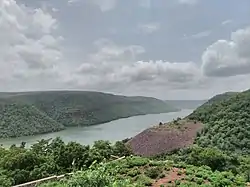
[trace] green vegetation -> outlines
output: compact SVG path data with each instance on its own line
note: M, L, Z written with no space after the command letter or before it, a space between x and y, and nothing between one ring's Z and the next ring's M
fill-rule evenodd
M52 140L42 140L35 144L29 149L25 149L25 142L18 146L12 145L10 149L0 148L0 186L6 187L49 176L72 173L57 181L40 184L40 187L136 187L155 186L168 187L172 186L189 187L236 187L244 187L249 186L250 178L250 117L250 90L245 92L222 95L204 104L183 120L179 119L173 121L170 128L178 128L182 122L189 119L204 122L204 127L201 132L197 134L195 144L187 148L177 150L150 158L133 155L132 150L123 142L117 142L113 145L106 141L96 141L92 147L78 144L74 142L70 142L66 144L59 138ZM114 160L113 154L118 157L126 156L124 159Z
M53 132L58 131L64 129L64 126L54 120L36 108L32 106L25 104L18 103L0 100L0 138L14 137L19 136L24 136L32 134L44 133L49 132Z
M132 162L140 162L139 160L144 159L144 158L132 156L120 161L116 161L108 163L99 164L86 171L81 171L76 173L72 176L67 179L60 182L54 183L44 184L40 187L49 187L53 186L58 187L66 186L70 187L79 186L90 187L94 186L98 187L103 186L112 187L117 185L127 187L141 187L150 186L153 184L157 184L157 186L163 186L167 187L174 186L182 186L180 187L189 186L191 187L196 186L204 186L208 187L221 186L235 186L244 187L246 184L245 179L239 175L235 175L229 171L220 172L211 170L208 166L203 166L199 167L190 165L184 163L178 164L171 161L158 161L157 166L150 166L150 162L151 163L156 161L148 160L148 163L142 166L133 165L133 166L127 163ZM128 175L127 170L140 171L132 176Z
M50 92L36 92L14 93L0 93L0 138L13 137L31 135L57 131L61 130L69 126L83 126L99 124L121 118L151 113L161 113L175 111L177 110L162 101L154 98L142 97L128 97L102 93L97 92L57 91L52 91Z
M211 102L211 104L206 104L200 107L191 114L188 118L193 120L197 120L203 122L205 126L202 131L198 135L196 140L197 144L203 147L211 147L215 146L222 150L226 150L232 152L246 154L250 155L250 91L245 91L245 92L234 94L228 95L223 99L216 102Z
M209 100L206 104L211 104L215 102L219 102L230 98L230 97L235 95L239 93L237 92L226 92L222 94L219 94L215 96L210 99Z
M85 170L89 168L92 164L97 163L108 161L112 159L111 155L114 154L117 156L127 156L131 154L131 151L121 142L117 142L113 145L106 141L96 141L92 147L79 144L74 142L70 142L66 144L59 138L51 140L42 140L35 144L29 149L25 149L25 143L23 143L19 146L13 145L8 149L0 148L0 186L11 186L7 184L15 185L42 178L50 176L63 174L79 170Z
M0 148L0 186L6 187L50 176L63 174L73 172L71 175L67 175L59 181L50 182L40 185L40 187L142 187L154 185L169 186L224 186L241 187L245 186L248 179L245 174L246 168L250 167L250 158L245 158L235 157L231 155L227 155L221 151L215 148L203 148L196 146L192 148L181 150L175 153L155 158L149 158L136 156L132 156L131 150L126 145L121 142L117 142L113 145L106 141L98 141L94 143L93 147L86 146L73 142L65 144L60 138L50 140L42 140L35 144L29 149L25 149L24 143L17 147L13 145L10 149ZM126 156L125 158L118 160L113 160L111 154L119 157Z

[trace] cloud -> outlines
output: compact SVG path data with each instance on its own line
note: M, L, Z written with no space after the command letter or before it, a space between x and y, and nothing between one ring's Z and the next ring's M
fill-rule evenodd
M232 23L234 21L229 19L224 21L220 24L224 25L227 25Z
M118 1L116 0L87 0L83 1L79 0L68 0L68 4L70 5L81 2L86 3L88 3L83 5L86 6L88 4L90 4L98 6L98 7L102 12L106 12L111 10L115 8L117 4Z
M204 26L200 25L204 15L196 13L192 14L189 13L190 17L185 17L186 12L173 14L179 8L184 11L184 7L176 6L176 2L192 5L200 1L183 1L154 3L150 0L137 1L135 7L127 7L124 11L131 11L131 17L136 18L124 21L124 16L119 14L118 0L93 0L79 1L77 6L73 6L66 12L67 5L58 5L56 1L51 2L50 8L34 8L37 4L24 5L16 0L0 0L0 86L3 91L58 89L75 89L94 90L119 93L148 95L155 96L161 95L165 97L168 92L176 93L185 89L184 95L192 90L197 90L201 93L206 93L201 90L220 91L232 89L241 89L249 85L250 68L249 55L250 43L249 28L239 30L233 33L230 39L217 40L204 51L202 51L208 44L206 39L211 39L221 34L219 29L213 31L213 36L211 33L214 25L218 26L218 23L209 25L212 20L208 22L210 30L187 36L186 39L205 39L198 42L191 40L180 41L178 37L182 33L193 33ZM168 11L166 18L161 16L167 12L160 8L161 4L174 11ZM185 54L185 48L192 48L196 53L191 52L188 58ZM154 36L154 40L148 40L147 35L157 32ZM111 28L119 28L115 34L107 31ZM153 15L144 8L154 11L163 11ZM117 11L113 11L107 14L102 14L101 11L105 12L113 10L117 7ZM225 20L221 25L230 24L231 20ZM134 28L140 31L141 36L134 32ZM71 3L77 3L77 0L71 0ZM194 19L192 15L197 15L198 19ZM94 8L98 11L88 11ZM183 24L182 20L189 21ZM223 20L228 15L218 20ZM51 9L55 6L59 9ZM238 19L233 17L234 22ZM75 21L71 20L74 16Z
M225 77L238 75L245 74L250 74L250 27L245 29L241 29L236 31L231 34L231 40L219 40L213 44L208 47L202 56L202 70L206 76Z
M145 49L141 46L137 45L123 46L119 46L117 45L113 42L109 40L105 39L99 39L94 43L97 48L98 51L96 53L92 54L89 55L89 60L92 62L103 62L107 61L111 63L111 62L119 60L127 61L134 60L136 56L136 55L141 54L145 52Z
M151 33L155 32L160 29L160 24L158 23L149 23L145 24L139 24L138 26L138 30L142 32L147 34L151 34Z
M81 1L79 0L68 0L68 4L70 5L74 3Z
M198 39L206 37L210 35L211 33L211 31L210 30L206 30L208 31L204 31L193 35L192 34L190 38Z
M202 39L202 38L210 36L212 32L211 30L205 30L207 31L203 31L189 36L187 36L186 33L182 39Z
M97 88L106 90L109 89L118 91L136 85L141 86L145 86L144 84L151 86L159 85L170 88L181 88L186 89L188 84L192 84L197 81L201 75L198 67L192 62L175 62L173 63L161 60L157 61L140 61L136 60L139 55L146 52L144 48L140 46L130 45L132 46L121 46L115 45L111 40L102 39L95 42L98 51L88 56L84 63L83 63L72 72L72 79L76 87L80 87L84 88L93 89Z
M15 79L13 80L21 81L21 79L30 75L32 78L36 74L38 76L47 71L49 72L53 67L57 65L62 57L59 44L62 38L54 36L53 32L58 28L57 21L49 13L45 12L41 9L31 9L23 5L19 5L13 0L0 0L0 15L1 19L0 24L0 67L1 73L0 77L5 77L5 82Z
M116 0L87 0L87 2L95 5L99 7L99 8L102 12L106 12L111 10L115 8L117 4L118 1ZM73 1L80 1L78 0L70 0Z
M197 4L199 1L200 0L179 0L179 2L180 4L193 5Z
M139 6L144 7L142 8L150 9L151 7L152 2L151 1L153 0L139 0L138 3L139 1Z

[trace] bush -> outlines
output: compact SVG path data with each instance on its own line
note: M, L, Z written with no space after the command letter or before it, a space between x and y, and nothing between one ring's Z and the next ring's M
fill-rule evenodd
M127 174L129 176L134 177L140 174L140 171L136 168L132 168L134 169L129 170Z
M155 179L162 173L162 169L158 167L153 167L146 169L145 174L147 176L151 178L151 179Z
M149 159L141 157L129 157L131 158L127 158L127 161L128 165L130 168L138 166L144 166L148 164L149 160Z
M151 179L148 177L144 175L140 175L136 178L136 182L137 181L139 185L147 186L151 186L153 182L152 179Z

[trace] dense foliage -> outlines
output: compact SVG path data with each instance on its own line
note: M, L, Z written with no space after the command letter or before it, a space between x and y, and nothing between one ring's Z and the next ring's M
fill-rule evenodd
M123 143L119 141L112 145L106 141L96 141L92 147L79 144L75 142L64 143L60 138L50 140L42 140L35 144L29 149L25 149L25 142L19 146L13 145L8 149L0 148L0 186L6 187L50 176L58 175L73 172L73 175L69 175L60 181L40 185L43 187L113 187L140 187L149 186L153 184L159 184L166 186L240 186L245 186L246 182L250 180L250 158L234 155L229 155L215 148L203 148L196 146L159 157L151 158L132 156L131 150ZM123 159L119 160L113 160L112 154L118 157L127 156Z
M134 187L157 186L168 187L172 186L191 187L197 186L210 187L222 187L226 186L231 187L243 187L246 185L246 181L242 176L233 174L231 171L213 171L209 166L203 166L199 167L187 164L183 162L176 163L172 161L158 161L141 157L132 156L122 160L92 166L89 170L77 172L72 176L65 180L41 185L40 187L104 187Z
M220 149L244 154L249 155L250 153L250 91L246 91L244 92L235 94L231 94L231 96L226 96L225 99L219 100L216 102L208 103L200 107L191 114L189 118L193 120L197 120L206 124L202 131L198 136L196 140L197 144L203 147L214 146L218 147Z
M111 155L113 154L116 156L127 156L131 154L130 149L123 143L118 141L113 145L106 141L96 141L92 147L79 144L75 142L70 142L66 144L59 138L51 140L42 140L35 144L29 149L25 149L25 143L23 143L19 146L12 145L10 149L0 148L0 186L9 186L9 184L19 184L38 179L50 176L57 174L62 174L67 173L78 170L85 170L89 168L93 163L98 163L112 159Z
M227 92L220 94L216 95L210 99L208 100L206 104L211 104L215 102L218 102L228 99L233 96L239 93L237 92Z
M64 129L64 126L54 120L48 116L44 113L40 111L36 108L32 106L25 104L17 103L9 101L1 100L0 101L0 138L14 137L19 136L26 136L26 135L42 133L58 131Z
M162 101L154 98L140 97L128 97L96 92L83 92L55 91L53 92L38 92L16 93L0 93L1 102L0 105L0 138L21 136L28 135L32 135L42 133L58 131L68 126L80 126L92 125L106 122L120 118L151 113L160 113L173 111L177 110ZM11 103L9 106L3 103Z

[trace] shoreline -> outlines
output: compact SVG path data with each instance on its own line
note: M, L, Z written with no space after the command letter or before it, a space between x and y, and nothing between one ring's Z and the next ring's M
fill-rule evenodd
M151 113L141 114L137 114L129 116L116 118L109 120L107 120L96 123L89 125L81 125L69 126L65 126L64 124L64 129L58 130L60 131L47 132L41 133L37 133L32 135L22 136L9 137L5 138L0 138L0 143L1 141L2 140L9 140L19 138L32 137L40 135L52 134L53 133L64 131L70 128L82 127L80 128L95 126L103 124L104 126L107 123L118 120L123 119L125 119L138 116L142 116L158 114L166 114L170 113L179 112L183 110L184 109L178 109L175 111L166 112L156 113Z
M48 139L52 138L53 139L57 137L61 137L63 141L68 142L73 141L85 145L92 145L94 141L101 140L106 140L112 143L125 140L135 136L144 130L159 124L161 122L169 122L178 117L184 117L190 114L193 110L186 109L182 109L181 111L175 112L162 113L154 114L140 115L117 119L107 123L88 126L83 126L69 127L62 131L28 136L14 138L0 139L0 143L3 147L7 148L13 144L20 145L21 142L26 142L26 147L30 147L33 144L42 139Z

